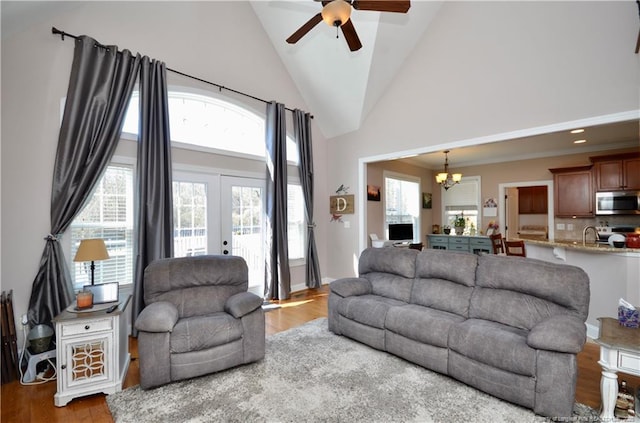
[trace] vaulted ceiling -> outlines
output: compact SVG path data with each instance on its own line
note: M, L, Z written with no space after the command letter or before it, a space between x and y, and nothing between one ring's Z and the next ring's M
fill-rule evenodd
M389 87L418 42L425 37L429 27L437 18L444 2L431 0L412 0L408 14L352 10L351 19L363 46L360 50L351 53L341 33L321 22L295 44L288 44L285 40L302 25L322 9L322 2L313 0L256 0L248 2L306 103L307 110L316 117L315 122L326 138L333 138L359 129L381 97ZM458 150L455 159L457 164L485 163L512 159L526 154L527 148L534 148L537 155L567 154L568 148L558 139L559 133L533 139L521 139L509 144L499 143ZM57 14L68 12L82 6L83 2L15 1L2 1L2 37L38 22L48 20ZM638 120L630 124L611 125L592 132L588 149L622 148L637 145L638 133ZM436 169L442 163L442 153L410 159L415 164Z
M285 42L288 37L322 9L322 3L312 0L292 1L252 1L251 5L273 45L299 90L309 109L317 118L317 123L324 135L330 138L357 130L369 112L373 108L442 6L442 1L412 1L408 14L398 13L352 10L351 19L363 46L360 50L351 53L341 32L321 22L299 41L292 45Z

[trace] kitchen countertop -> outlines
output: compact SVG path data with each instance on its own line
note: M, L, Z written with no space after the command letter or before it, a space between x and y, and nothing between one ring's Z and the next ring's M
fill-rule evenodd
M613 247L608 244L604 244L591 242L587 242L584 246L581 241L567 240L549 240L535 239L519 238L527 243L550 247L562 247L592 252L602 252L625 253L629 252L640 253L640 249L634 248L619 248Z

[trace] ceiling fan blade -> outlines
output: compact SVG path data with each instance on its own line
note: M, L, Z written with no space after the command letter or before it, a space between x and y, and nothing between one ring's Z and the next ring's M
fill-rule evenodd
M354 0L352 3L353 8L357 10L362 10L386 12L407 13L410 7L410 0Z
M322 17L321 13L317 13L317 14L304 24L288 38L286 40L287 43L294 44L298 41L320 22L322 21Z
M351 51L356 51L360 49L362 45L351 19L348 19L341 27L343 34L348 45Z

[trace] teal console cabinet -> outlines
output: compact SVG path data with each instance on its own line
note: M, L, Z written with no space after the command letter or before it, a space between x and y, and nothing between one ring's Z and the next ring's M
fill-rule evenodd
M450 235L443 235L436 234L432 235L427 235L427 242L428 248L437 249L446 249L456 251L460 251L469 252L477 254L491 254L493 250L492 249L490 238L485 236L472 236Z

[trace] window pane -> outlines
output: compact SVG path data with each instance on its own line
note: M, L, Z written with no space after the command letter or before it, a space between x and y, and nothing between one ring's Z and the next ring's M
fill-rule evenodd
M456 217L463 217L466 223L464 233L465 235L469 235L478 228L479 215L480 187L480 182L477 177L463 178L461 182L448 190L442 190L443 196L444 215L443 220L445 224L453 228Z
M419 235L419 229L418 224L420 213L420 204L419 183L392 177L385 177L385 221L387 224L404 223L409 223L413 224L414 241ZM387 232L387 240L389 238Z
M169 91L169 105L170 131L172 141L220 150L253 155L259 157L265 157L264 141L265 137L265 122L264 118L244 108L221 99L197 94L174 91ZM139 92L133 92L123 129L124 132L137 135L139 118L138 114ZM298 163L297 145L287 136L287 160L294 163Z
M264 242L263 235L262 188L253 186L231 186L232 204L232 239L231 243L232 247L232 255L243 257L247 263L249 271L249 280L250 286L256 286L256 281L264 281L264 259L263 250Z
M306 250L306 226L305 219L304 200L301 186L288 184L288 246L289 259L304 259Z
M174 236L174 257L181 257L203 255L207 254L207 235L206 212L206 183L182 182L173 182Z
M118 282L122 284L129 284L133 282L133 172L131 167L113 166L108 167L86 206L70 226L71 240L71 254L69 260L72 260L82 239L97 238L103 238L111 259L94 262L95 266L94 278L96 283ZM74 285L74 289L81 289L82 286L91 282L90 262L82 262L76 263L71 261L70 266Z

